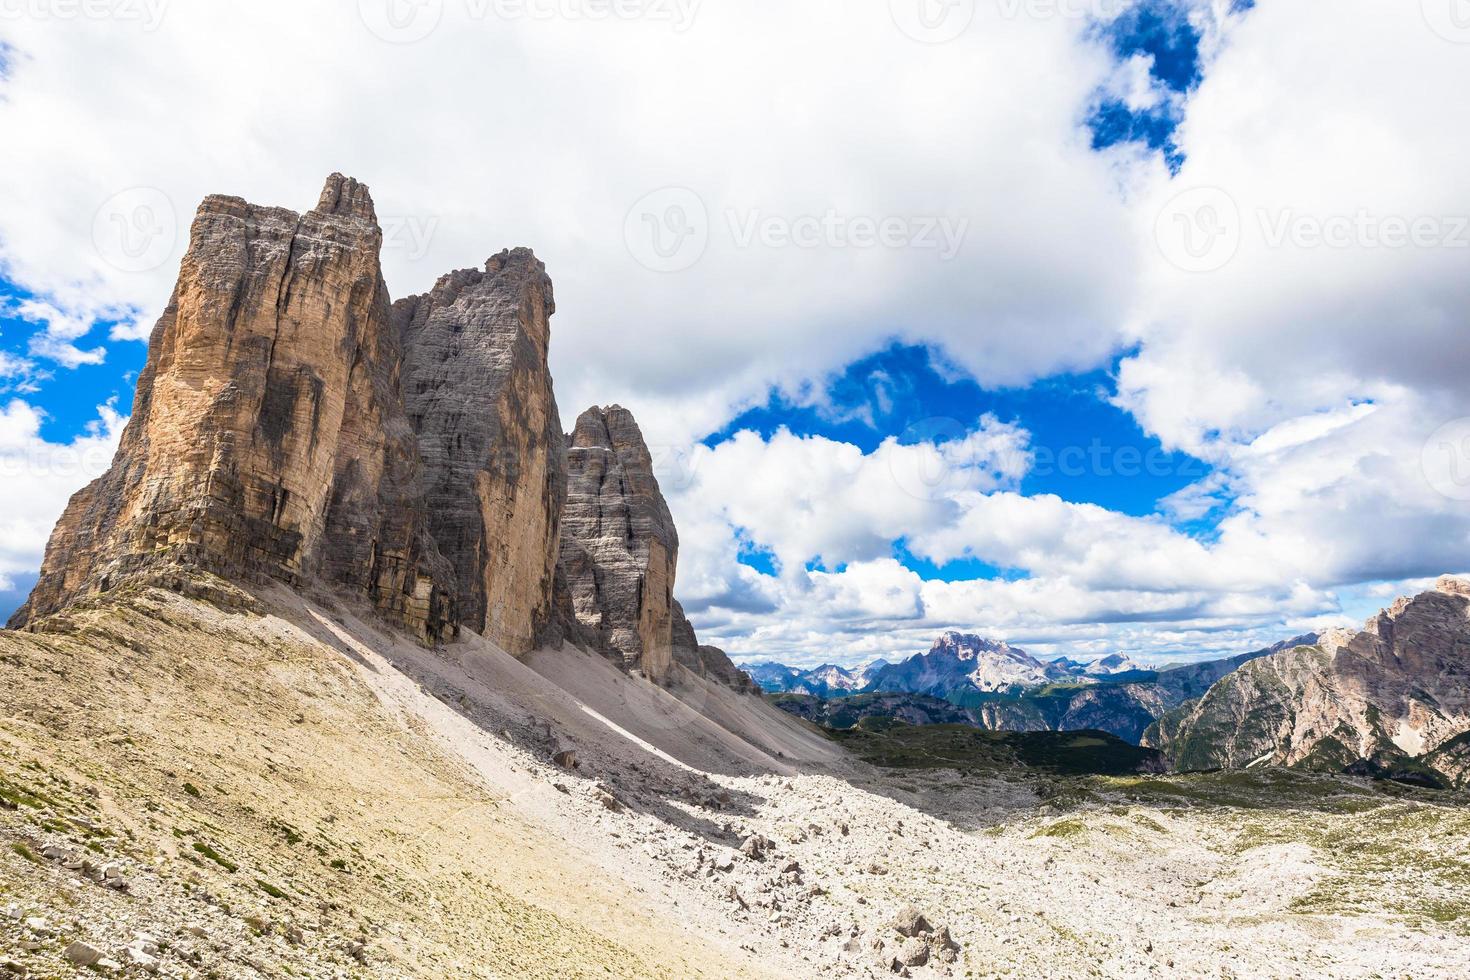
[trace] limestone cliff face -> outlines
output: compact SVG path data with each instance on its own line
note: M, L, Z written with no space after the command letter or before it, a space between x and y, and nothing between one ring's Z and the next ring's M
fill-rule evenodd
M516 655L562 641L598 651L663 682L686 670L744 691L753 686L719 649L701 645L672 595L679 542L640 430L630 413L619 407L586 411L570 436L563 435L548 365L553 289L543 264L526 248L501 252L480 268L447 273L428 293L391 304L378 259L382 236L367 187L333 174L314 209L303 215L222 196L207 197L199 209L172 299L154 331L131 417L110 471L73 497L53 534L34 593L10 625L29 627L81 595L140 578L183 589L196 569L248 584L271 579L371 602L383 616L432 643L472 628Z
M575 620L594 634L602 651L620 657L625 666L659 680L669 677L674 660L674 586L678 540L673 521L654 474L652 458L633 415L621 406L588 409L578 418L573 432L567 438L567 499L562 515L560 569Z
M566 491L565 446L547 362L554 293L543 264L526 248L494 255L482 270L461 270L442 277L428 294L397 301L392 312L405 349L403 396L424 465L424 501L430 533L455 572L461 622L517 655L530 651L551 620L553 580L559 546L560 515Z
M1164 749L1180 768L1240 767L1257 762L1339 770L1363 761L1388 766L1425 757L1470 729L1470 584L1446 578L1432 591L1398 601L1368 621L1362 631L1331 630L1312 645L1295 647L1251 662L1219 681L1198 701L1166 716L1145 734L1144 742Z
M111 471L72 498L49 544L37 587L11 624L20 627L57 609L80 591L103 588L137 572L199 567L232 578L276 577L292 583L320 580L367 596L385 615L432 639L453 630L454 579L425 531L417 499L419 474L416 444L398 395L401 356L379 263L380 231L366 186L333 174L314 209L302 215L222 196L207 197L199 209L173 297L152 334L148 363L139 380L132 414Z

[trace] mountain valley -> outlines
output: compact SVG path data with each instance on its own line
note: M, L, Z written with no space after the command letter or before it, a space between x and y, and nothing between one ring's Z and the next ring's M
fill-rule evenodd
M1364 630L1314 634L1223 661L1148 671L1124 657L1046 663L1007 643L946 631L926 654L862 669L739 666L700 637L679 599L679 536L641 428L625 407L593 405L564 427L549 370L553 283L530 249L508 249L394 302L382 270L383 231L367 186L335 173L305 214L215 194L199 207L173 296L154 330L130 417L109 471L71 498L48 543L36 586L0 641L0 977L383 978L1168 977L1462 977L1470 955L1470 701L1470 585L1453 578L1376 616Z

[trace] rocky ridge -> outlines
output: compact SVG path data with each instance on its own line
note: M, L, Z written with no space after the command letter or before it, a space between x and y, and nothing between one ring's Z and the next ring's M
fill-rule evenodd
M333 174L314 209L302 215L225 196L209 196L198 209L174 294L152 334L148 362L138 381L132 414L111 470L72 498L50 540L34 594L10 621L15 628L55 612L80 593L107 589L136 574L169 575L195 568L242 580L276 578L300 585L319 582L367 598L385 615L433 641L455 632L453 582L415 502L421 466L397 387L402 355L389 322L389 301L378 258L382 237L366 186Z
M1449 743L1470 730L1470 582L1446 577L1431 591L1399 600L1369 620L1361 631L1332 630L1313 643L1299 645L1250 662L1213 685L1201 699L1161 718L1145 735L1144 742L1164 750L1181 769L1234 768L1265 764L1339 771L1358 766L1374 773L1428 760L1444 745L1443 763L1452 782L1460 778L1459 752Z
M550 339L549 317L555 312L552 285L543 265L529 249L519 248L492 256L482 270L460 270L442 277L428 294L398 300L392 307L394 325L404 347L403 400L416 434L424 471L424 502L429 530L456 575L458 620L516 654L528 653L550 624L561 511L566 492L563 435L547 362Z
M927 653L914 656L901 663L888 665L872 673L869 685L873 690L900 690L954 699L956 695L972 693L984 694L1035 686L1070 677L1068 672L1057 666L1043 663L1023 650L975 635L949 631L940 636Z
M622 407L588 409L564 437L547 362L554 291L543 265L528 248L503 251L478 268L448 273L428 293L391 303L378 256L383 238L367 186L336 173L306 215L212 195L199 208L173 297L154 331L130 420L110 470L72 498L48 545L38 585L9 625L32 629L79 597L141 580L188 592L205 572L248 585L277 580L315 596L368 602L384 617L432 645L474 630L516 655L563 642L589 647L662 681L688 670L744 691L751 685L720 650L701 645L673 596L678 539L637 421Z

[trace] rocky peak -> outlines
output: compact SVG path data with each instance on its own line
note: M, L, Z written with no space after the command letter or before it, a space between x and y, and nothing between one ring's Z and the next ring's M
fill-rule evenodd
M1456 576L1443 576L1436 582L1436 591L1450 595L1470 597L1470 579Z
M972 660L984 652L1025 655L1023 651L1016 650L1003 641L995 641L973 634L951 630L943 633L931 646L930 653L946 653L962 659Z
M617 405L604 408L592 407L580 415L567 441L567 499L563 513L559 571L568 590L572 614L581 625L594 633L603 651L620 657L625 665L660 680L668 676L673 660L675 605L672 594L679 545L673 521L654 474L651 455L632 413Z
M547 361L553 300L551 283L543 265L529 249L519 248L492 256L482 270L460 270L441 277L429 293L402 299L393 305L394 324L406 350L402 384L404 402L419 443L428 528L441 553L454 568L461 620L514 654L528 653L551 621L553 585L566 480L563 436Z
M73 498L52 536L36 590L12 622L18 626L57 610L79 592L106 588L135 573L166 574L168 568L198 568L235 579L279 578L296 585L319 581L366 596L387 616L432 639L452 630L453 587L415 505L419 460L396 387L401 358L379 262L380 234L366 187L334 174L322 192L320 207L303 215L220 196L206 198L196 216L174 294L154 331L127 428L110 471Z
M11 624L29 627L81 595L138 578L183 589L197 570L247 584L274 579L306 591L368 601L385 617L433 643L472 628L517 656L563 639L595 649L662 681L680 667L744 690L750 682L718 648L701 645L672 595L679 540L633 414L618 406L589 409L564 436L548 367L553 288L544 266L528 248L510 249L489 257L482 268L448 272L427 293L390 303L379 260L382 238L368 187L337 173L326 180L316 208L303 214L218 194L200 206L172 299L154 331L131 417L110 470L71 500L49 543L38 584Z
M1023 650L973 634L948 630L938 638L928 652L916 655L901 663L870 670L867 689L881 691L906 691L945 697L1034 686L1069 675L1065 669L1054 664L1043 664Z
M1470 596L1441 582L1436 590L1400 599L1368 621L1361 631L1329 630L1312 645L1299 645L1253 661L1217 682L1199 701L1164 719L1145 736L1186 768L1235 767L1258 761L1339 770L1365 761L1377 767L1420 757L1470 729Z
M324 216L329 215L360 220L377 226L377 219L373 202L368 187L354 179L334 172L327 179L313 213Z

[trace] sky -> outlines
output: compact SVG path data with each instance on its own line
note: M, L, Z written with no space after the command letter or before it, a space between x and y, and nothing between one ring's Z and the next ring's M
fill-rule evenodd
M369 183L385 230L384 268L394 297L427 290L438 276L516 244L534 247L555 280L552 363L564 424L591 403L631 407L649 441L682 538L676 592L702 636L743 661L852 664L920 652L945 628L979 632L1049 656L1127 655L1151 663L1232 654L1326 625L1359 623L1393 598L1470 567L1470 133L1456 107L1470 83L1470 23L1461 0L516 0L266 0L230 6L195 0L11 0L0 5L0 582L3 612L23 601L65 497L105 469L128 412L148 333L167 301L199 199L216 192L304 211L333 170Z

